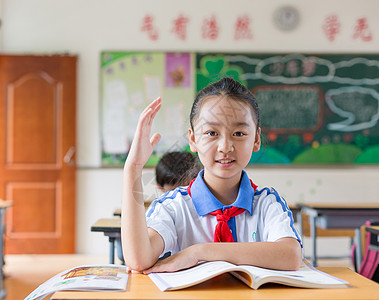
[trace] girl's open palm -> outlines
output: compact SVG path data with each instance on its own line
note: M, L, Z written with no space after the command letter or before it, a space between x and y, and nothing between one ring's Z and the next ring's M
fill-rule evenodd
M160 97L155 100L148 106L145 109L141 114L138 121L137 126L131 147L130 151L128 155L126 163L141 167L145 165L152 153L154 148L158 143L161 137L159 133L156 133L150 138L152 123L154 118L158 112L161 106L161 99Z

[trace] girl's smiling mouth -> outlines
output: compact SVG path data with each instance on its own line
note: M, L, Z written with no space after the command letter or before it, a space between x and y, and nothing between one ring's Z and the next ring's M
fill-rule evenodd
M234 165L232 164L236 161L235 160L227 158L223 159L216 160L216 163L220 164L223 167L228 167L232 165Z

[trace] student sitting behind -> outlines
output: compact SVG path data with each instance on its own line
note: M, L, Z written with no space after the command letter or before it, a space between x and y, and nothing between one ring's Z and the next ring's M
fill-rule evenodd
M201 169L201 166L196 156L189 152L184 151L182 152L169 152L163 155L158 163L156 167L156 180L158 188L164 193L174 189L179 186L186 186L196 177L198 173Z
M133 270L142 271L147 274L151 272L170 272L191 267L202 261L224 260L236 264L243 264L279 270L295 270L300 267L302 260L301 240L293 225L292 213L284 200L275 189L255 185L244 170L248 163L253 152L259 151L261 144L260 136L261 132L258 104L253 94L245 87L231 78L224 78L200 91L194 101L190 116L189 141L191 151L197 152L204 168L188 187L179 187L172 191L153 201L145 215L141 177L143 168L160 139L160 135L156 133L150 136L153 119L161 107L161 99L154 100L140 115L131 148L124 167L121 233L125 262ZM171 256L162 260L157 259L167 252L172 252Z

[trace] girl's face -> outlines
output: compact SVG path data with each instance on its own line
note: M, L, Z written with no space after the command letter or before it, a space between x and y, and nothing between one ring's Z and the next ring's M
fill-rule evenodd
M194 152L198 152L199 158L205 168L204 178L208 183L212 182L215 178L240 180L241 172L247 165L251 157L253 151L258 151L261 143L260 136L260 129L257 130L250 106L246 103L223 96L214 96L204 99L197 118L194 123L194 129L189 130L190 149Z

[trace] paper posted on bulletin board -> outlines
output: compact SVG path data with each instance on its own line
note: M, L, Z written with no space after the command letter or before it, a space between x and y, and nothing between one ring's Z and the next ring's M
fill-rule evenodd
M162 137L147 165L155 165L163 153L170 151L183 151L188 149L189 114L195 93L194 78L194 55L189 53L156 53L152 52L140 53L102 52L101 82L102 108L102 164L119 166L124 163L132 141L139 115L148 104L159 96L162 98L162 108L154 120L152 131L161 133Z

